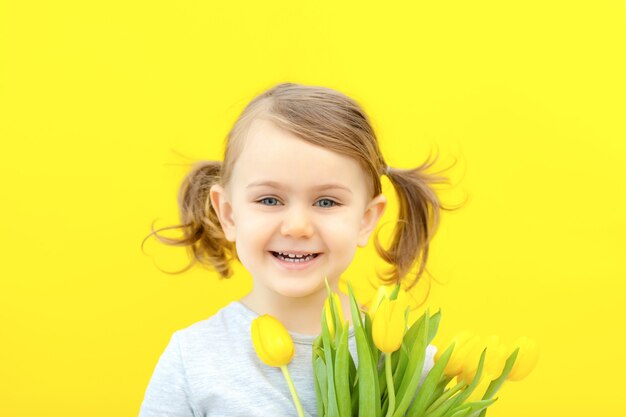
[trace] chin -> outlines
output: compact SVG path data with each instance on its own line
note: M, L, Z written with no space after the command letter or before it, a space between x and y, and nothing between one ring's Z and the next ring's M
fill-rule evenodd
M304 298L318 293L322 291L326 293L325 285L322 277L322 279L317 282L309 282L305 281L286 283L281 283L274 286L274 291L282 296L292 298Z

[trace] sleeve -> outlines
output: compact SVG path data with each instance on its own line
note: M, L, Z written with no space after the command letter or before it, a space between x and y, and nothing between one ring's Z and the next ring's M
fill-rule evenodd
M191 417L195 416L190 400L189 388L182 359L178 332L174 332L168 344L160 357L147 387L143 401L140 408L139 417Z
M425 356L424 364L418 387L422 385L424 381L428 374L434 366L434 357L437 351L437 347L433 345L428 345L426 349Z

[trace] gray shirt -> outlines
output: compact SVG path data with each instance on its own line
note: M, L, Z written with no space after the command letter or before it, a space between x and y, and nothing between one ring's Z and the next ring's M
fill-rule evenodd
M209 318L195 323L186 328L174 332L168 344L159 359L147 388L140 410L139 417L218 417L236 417L298 416L287 384L280 368L267 366L257 356L252 343L250 328L252 321L259 315L238 301L233 301ZM315 336L289 332L294 342L295 354L288 368L296 389L306 417L318 416L312 362L312 346ZM429 345L422 375L422 381L434 364L433 359L436 347ZM349 348L354 361L358 364L353 326L349 330Z

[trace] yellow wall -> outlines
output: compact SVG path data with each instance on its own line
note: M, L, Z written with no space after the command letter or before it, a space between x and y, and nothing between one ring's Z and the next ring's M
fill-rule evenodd
M423 161L431 149L439 148L443 168L457 156L452 187L440 194L448 205L468 200L463 210L445 214L431 249L429 269L441 284L432 284L428 307L442 308L441 337L469 328L485 336L496 332L507 342L522 334L537 338L543 352L538 367L527 379L504 387L489 416L617 415L622 406L625 340L620 323L624 321L626 208L625 39L624 2L524 1L481 0L434 2L316 2L126 2L0 2L0 179L0 241L3 264L0 283L0 414L8 416L136 416L151 373L172 332L205 318L250 289L249 277L239 268L233 282L219 282L215 274L201 269L173 277L158 270L185 267L186 252L148 241L144 255L139 248L154 219L158 228L177 222L176 192L189 161L221 157L222 138L250 97L282 80L336 87L360 101L371 116L387 159L393 167L410 167ZM359 253L346 278L372 273L371 248Z

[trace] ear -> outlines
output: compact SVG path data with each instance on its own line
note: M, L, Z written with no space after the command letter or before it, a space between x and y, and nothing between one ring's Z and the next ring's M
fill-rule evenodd
M225 189L220 184L215 184L210 188L209 195L212 206L217 215L227 240L231 242L235 242L235 223L233 214L232 205Z
M383 194L379 194L370 201L366 207L362 220L357 242L359 247L365 247L367 244L370 236L384 212L387 204L387 199Z

